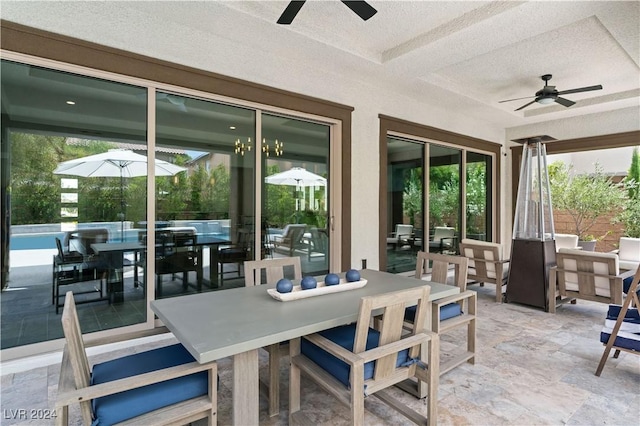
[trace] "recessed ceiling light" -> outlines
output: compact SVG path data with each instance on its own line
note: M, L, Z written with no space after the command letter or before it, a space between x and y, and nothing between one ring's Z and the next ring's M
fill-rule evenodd
M67 99L66 104L70 105L74 105L76 104L75 101L69 100L68 101Z
M230 126L229 129L234 130L237 128L234 126Z

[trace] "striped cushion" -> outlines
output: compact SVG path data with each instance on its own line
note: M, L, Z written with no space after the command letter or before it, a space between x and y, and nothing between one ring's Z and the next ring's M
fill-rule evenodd
M620 329L613 345L620 347L637 351L640 351L640 315L637 308L629 308L626 313ZM621 309L621 305L609 305L609 309L607 315L604 326L601 332L600 339L602 343L607 343L611 335Z

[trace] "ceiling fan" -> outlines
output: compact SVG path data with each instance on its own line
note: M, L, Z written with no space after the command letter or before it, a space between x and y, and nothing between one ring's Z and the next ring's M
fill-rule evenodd
M579 88L561 91L556 90L554 86L549 86L548 81L552 78L552 74L546 74L540 77L545 83L544 87L533 96L529 96L525 97L499 101L501 103L530 98L535 96L535 99L515 110L518 111L523 109L536 102L544 105L555 102L566 107L570 107L576 103L572 101L559 96L562 95L603 89L602 85L598 85Z
M371 6L365 1L361 0L355 0L351 1L345 0L341 0L342 2L365 21L374 16L377 12L377 10ZM291 24L294 19L306 1L307 0L302 1L290 1L288 5L276 23L287 25Z

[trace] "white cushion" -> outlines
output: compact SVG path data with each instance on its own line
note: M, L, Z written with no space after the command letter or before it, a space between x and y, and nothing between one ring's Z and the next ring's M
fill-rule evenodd
M621 237L619 242L619 246L618 255L620 260L635 262L640 262L640 238L635 238Z
M572 234L555 234L556 248L556 252L562 248L577 248L578 244L579 236Z
M604 275L615 276L619 274L619 265L618 256L613 253L585 252L580 250L562 248L557 252L571 254L577 258L582 257L603 258L602 262L595 261L593 267L594 273ZM596 295L607 297L611 297L610 290L610 279L603 277L595 277L595 291ZM578 274L565 273L565 286L568 291L578 291ZM573 271L577 270L577 264L576 259L564 259L564 270ZM615 259L614 269L610 271L608 261L608 260Z

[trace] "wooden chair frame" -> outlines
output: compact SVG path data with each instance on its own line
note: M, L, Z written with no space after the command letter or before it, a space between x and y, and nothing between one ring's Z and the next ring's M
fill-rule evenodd
M418 424L437 424L437 392L439 377L439 339L437 334L425 330L424 326L429 305L430 286L426 286L374 296L362 297L356 327L353 352L349 351L319 334L314 334L303 337L346 363L350 365L350 388L300 353L301 343L300 337L290 341L290 423L305 416L300 411L300 373L304 373L341 402L350 407L352 424L357 425L364 425L364 411L365 385L367 395L373 395L410 420ZM428 384L429 390L426 418L389 395L384 389L416 375ZM382 315L379 346L369 350L365 350L370 321L381 311ZM427 354L428 369L418 368L417 362L409 366L396 367L397 353L405 349L409 349L409 357L414 358L423 353ZM403 322L406 307L417 302L416 319L409 333L403 333ZM364 381L364 364L371 361L376 361L374 377ZM307 418L301 422L312 424Z
M459 244L460 254L469 259L469 265L468 280L472 280L470 284L480 283L481 287L486 283L496 284L496 303L502 303L503 299L502 287L506 286L507 282L507 278L504 274L505 270L505 265L511 261L502 257L502 246L497 243L491 243L465 239ZM466 254L466 249L473 252L472 258Z
M623 288L623 280L633 275L635 271L628 271L616 274L608 274L595 271L594 267L596 263L608 265L608 271L617 271L617 258L613 255L607 258L600 253L596 254L578 250L561 249L556 255L557 266L550 268L549 275L548 308L549 313L555 313L557 305L569 302L575 303L576 299L587 300L610 304L622 304ZM598 294L595 282L597 278L608 280L609 284L609 296ZM566 277L569 273L578 277L578 291L566 289ZM567 269L565 263L568 259L576 262L576 269Z
M302 277L300 256L284 258L268 259L245 262L245 286L251 286L263 284L261 280L262 270L266 271L266 283L273 284L284 277L285 267L293 267L293 278L299 281ZM288 352L288 346L277 343L263 348L269 353L269 380L268 387L262 382L260 383L261 391L268 395L269 405L269 417L279 415L279 405L280 361L284 351Z
M92 403L93 399L208 370L209 390L208 395L192 399L145 414L120 424L152 425L186 424L202 418L208 418L208 425L215 425L217 421L217 364L213 362L205 364L194 362L96 385L90 385L91 368L85 350L85 346L94 346L142 337L169 331L165 328L121 335L116 339L107 339L97 340L85 345L81 331L73 297L73 293L69 291L66 295L62 318L63 329L67 343L64 349L57 395L55 406L56 410L56 425L68 425L68 406L79 402L83 424L90 425L93 420Z
M466 351L456 355L446 362L440 364L440 375L444 374L464 362L475 364L477 292L466 290L467 282L468 259L462 256L446 255L426 252L418 252L417 258L415 278L422 279L427 273L431 276L430 281L443 284L448 284L448 275L453 265L454 271L454 285L460 289L460 294L443 298L432 302L431 311L431 330L439 335L453 329L466 326L467 330L467 340ZM440 308L451 303L458 303L462 311L461 315L440 321ZM429 262L431 262L431 270L429 271Z
M621 351L623 351L637 355L640 355L640 352L623 347L615 345L615 341L617 337L626 314L630 306L635 305L636 308L640 307L640 301L637 292L640 279L640 268L638 268L635 274L626 297L622 306L614 327L607 342L602 356L596 371L595 375L599 377L601 373L612 349L615 349L614 358L618 358Z

